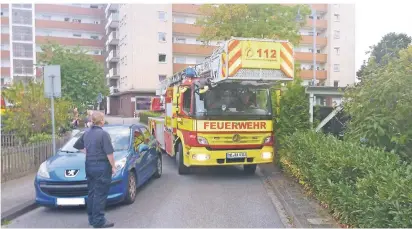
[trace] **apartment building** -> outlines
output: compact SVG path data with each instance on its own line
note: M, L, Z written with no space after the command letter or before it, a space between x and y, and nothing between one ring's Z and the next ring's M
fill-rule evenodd
M69 47L79 46L83 48L98 61L104 64L105 30L105 17L104 11L105 5L99 4L1 4L1 85L8 85L15 81L31 79L36 77L37 54L42 51L40 46L50 41Z
M109 53L107 63L109 71L107 76L111 91L110 97L107 101L108 112L115 115L132 116L135 110L146 109L150 100L150 96L154 96L159 82L172 74L192 65L202 62L219 45L219 41L212 42L209 46L204 46L198 38L203 28L195 25L196 18L200 16L199 4L148 5L144 4L109 4L106 9L106 33L110 39L106 42L106 49ZM307 85L313 79L313 69L316 68L316 78L319 85L330 86L344 86L355 83L355 20L354 4L314 4L310 6L316 10L316 50L313 49L314 38L313 33L314 20L313 15L306 19L306 24L300 32L302 38L299 46L295 47L295 58L301 65L300 76ZM314 55L316 59L316 67L313 66ZM319 101L320 104L326 101Z

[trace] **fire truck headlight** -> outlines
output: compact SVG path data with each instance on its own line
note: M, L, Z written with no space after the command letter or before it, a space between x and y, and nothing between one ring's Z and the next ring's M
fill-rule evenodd
M263 152L261 156L263 160L264 159L271 159L272 157L272 153L270 152Z
M200 161L205 161L210 159L210 155L206 154L193 154L192 157L192 159Z
M198 143L204 145L208 145L208 140L207 142L206 138L198 136L197 139Z

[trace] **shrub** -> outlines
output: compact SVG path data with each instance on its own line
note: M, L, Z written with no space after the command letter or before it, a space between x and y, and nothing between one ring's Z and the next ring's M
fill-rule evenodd
M41 134L36 134L30 137L29 138L29 143L35 143L39 142L48 141L52 140L52 135L44 133L39 133Z
M159 117L163 115L163 113L158 112L146 111L142 111L144 112L140 112L138 115L140 119L140 122L146 124L148 123L148 118L151 117Z
M364 147L356 143L339 141L335 137L309 131L299 131L285 138L279 154L283 168L294 176L319 200L328 206L332 212L342 223L357 227L375 227L379 228L388 227L412 227L412 165L402 162L396 154L386 152L381 149Z

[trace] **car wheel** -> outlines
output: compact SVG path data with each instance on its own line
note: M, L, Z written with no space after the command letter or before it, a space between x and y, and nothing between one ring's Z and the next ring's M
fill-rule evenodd
M134 203L136 197L137 191L137 181L135 173L132 169L131 171L129 171L128 179L128 183L126 195L125 202L126 204L130 204Z
M249 175L253 175L255 173L257 166L256 164L251 164L249 165L244 165L244 170L245 174Z
M176 160L178 168L178 174L182 175L187 174L190 172L190 168L186 167L183 162L183 148L181 144L179 144L178 147L178 152L176 154Z
M158 156L156 163L156 170L154 174L154 178L160 178L162 174L162 154L159 153Z

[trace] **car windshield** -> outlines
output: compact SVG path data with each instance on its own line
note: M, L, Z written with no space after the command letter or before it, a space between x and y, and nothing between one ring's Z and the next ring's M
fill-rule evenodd
M253 88L247 87L221 87L217 86L202 94L195 93L195 111L196 115L206 116L210 115L214 116L219 115L235 115L244 116L242 115L264 116L271 115L271 104L268 89Z
M117 127L104 127L103 129L109 133L115 151L121 151L126 150L129 148L130 144L130 129L127 127L119 126L115 126ZM76 141L83 135L84 131L77 133L73 138L72 138L62 147L61 151L66 152L81 152L73 147Z

